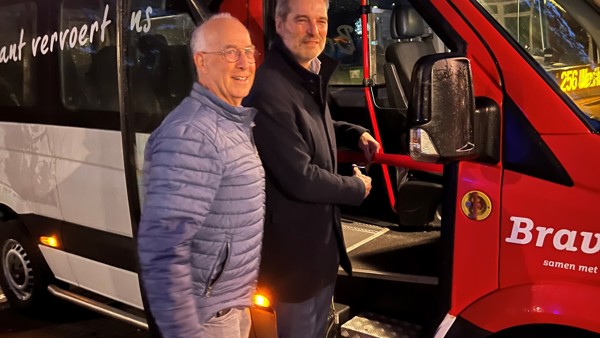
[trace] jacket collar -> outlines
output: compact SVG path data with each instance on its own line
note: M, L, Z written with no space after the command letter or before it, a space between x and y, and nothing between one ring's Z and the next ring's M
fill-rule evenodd
M285 45L280 37L277 35L272 45L272 50L284 60L297 76L305 82L313 82L317 76L323 81L325 88L329 83L329 82L339 63L339 62L323 53L318 58L321 63L321 68L318 75L308 70L299 64Z
M253 108L240 106L235 107L224 101L218 97L213 93L197 82L194 82L190 95L190 97L212 108L218 114L227 119L247 125L251 124L256 114L257 110Z

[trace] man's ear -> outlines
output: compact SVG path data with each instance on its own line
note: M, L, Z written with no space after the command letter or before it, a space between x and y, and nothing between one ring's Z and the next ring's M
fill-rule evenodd
M195 53L194 56L194 63L196 67L198 73L205 73L206 71L205 57L204 56L202 53Z
M279 36L282 36L283 26L284 23L280 16L276 16L275 19L275 25L276 31Z

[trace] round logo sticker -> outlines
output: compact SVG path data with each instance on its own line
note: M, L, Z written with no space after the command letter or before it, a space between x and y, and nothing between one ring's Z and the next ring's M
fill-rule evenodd
M483 220L487 218L490 214L492 210L492 206L490 198L484 193L477 190L473 190L466 193L463 197L461 203L461 208L463 212L469 219L476 220Z

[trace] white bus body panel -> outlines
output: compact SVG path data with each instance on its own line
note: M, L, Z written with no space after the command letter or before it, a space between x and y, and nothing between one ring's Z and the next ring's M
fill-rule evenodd
M56 179L61 208L64 219L69 222L125 236L132 237L132 231L123 165L123 156L120 132L78 128L52 127L54 135L56 158Z
M74 285L78 285L76 278L71 268L66 252L42 245L38 245L38 246L48 265L57 279Z
M10 123L0 123L0 202L7 205L19 214L35 214L65 221L125 236L132 237L132 231L123 165L123 156L120 132L68 127Z
M104 264L59 250L44 246L38 245L45 259L57 278L58 279L106 297L143 310L143 306L137 274L132 272Z
M57 219L62 219L58 193L56 187L55 171L56 161L54 154L54 143L52 137L51 127L40 125L9 123L0 123L0 203L5 204L19 214L33 213Z
M145 188L143 182L144 151L147 143L150 136L149 134L136 133L136 147L135 154L136 172L136 176L138 184L138 189L140 204L143 205L145 194Z
M19 214L35 214L132 238L132 231L124 172L121 132L58 126L11 123L0 123L0 201ZM55 249L39 245L42 253L53 273L58 279L138 308L143 308L137 274Z
M68 254L72 269L79 283L79 286L83 288L139 309L143 309L138 277L136 273L118 268L72 254Z

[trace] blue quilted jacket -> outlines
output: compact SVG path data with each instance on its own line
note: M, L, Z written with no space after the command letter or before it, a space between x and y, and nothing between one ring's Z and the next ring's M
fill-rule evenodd
M252 140L252 122L256 111L252 108L232 107L195 82L189 97L185 98L150 136L145 151L144 179L146 192L138 235L138 248L142 279L148 299L149 305L164 338L183 337L187 338L200 337L200 326L220 310L228 308L249 306L256 283L260 258L264 212L264 171Z

